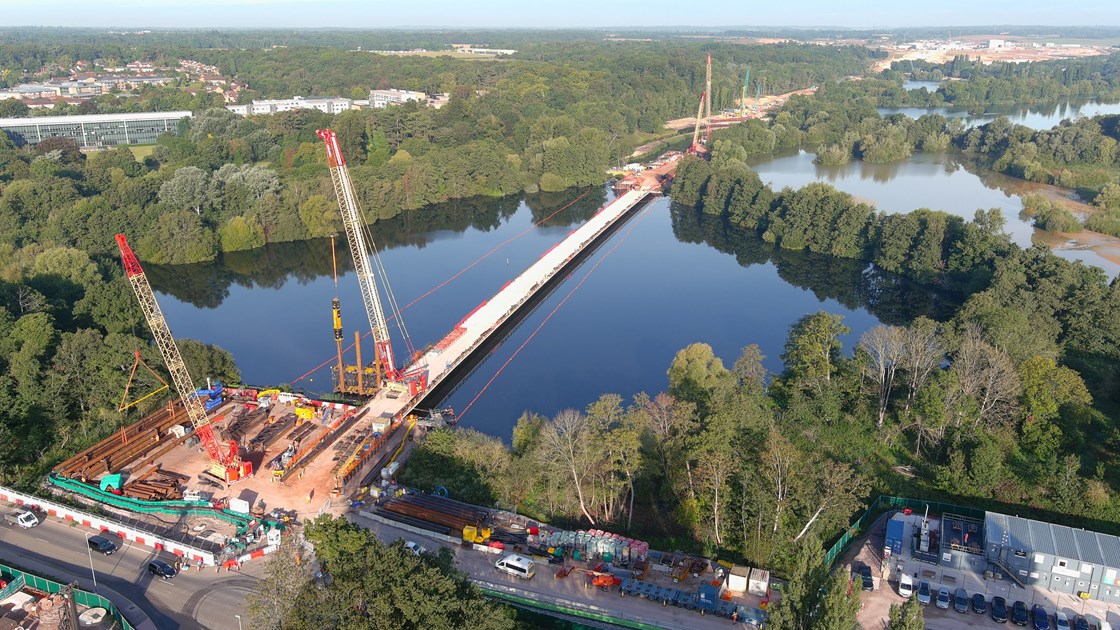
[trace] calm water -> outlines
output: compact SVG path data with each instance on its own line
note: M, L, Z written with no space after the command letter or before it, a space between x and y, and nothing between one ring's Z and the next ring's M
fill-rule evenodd
M564 408L583 408L603 393L615 392L627 399L642 390L653 394L667 388L666 371L675 353L691 342L707 342L728 367L748 343L759 343L773 372L781 369L779 357L790 325L803 315L822 309L844 315L853 332L843 339L846 353L864 331L882 321L902 324L920 314L943 319L954 309L951 299L852 261L785 252L660 197L633 218L571 275L469 376L447 402L461 412L494 379L466 414L462 423L506 439L521 412L528 410L551 415ZM349 342L355 329L368 330L347 252L340 245L338 289L331 278L330 241L313 241L227 255L219 262L170 268L150 266L149 276L175 335L218 344L232 352L248 384L288 383L334 356L329 300L339 293ZM597 189L543 226L531 226L575 198L576 193L474 201L428 208L377 224L373 230L400 305L408 304L510 238L526 233L403 313L416 347L436 342L464 316L601 207L609 195ZM314 392L330 389L330 372L323 368L297 384ZM524 348L495 379L498 369L524 344Z
M1093 100L1068 101L1055 105L1046 105L1003 109L999 109L981 114L971 114L968 110L945 108L920 108L914 107L892 108L878 108L879 113L884 116L895 114L902 114L915 119L926 114L939 114L947 118L963 120L966 127L979 126L992 121L1001 116L1007 117L1012 123L1026 126L1037 130L1050 129L1059 124L1061 120L1112 114L1120 114L1120 103L1103 103ZM933 88L928 89L936 89L936 82Z
M940 87L940 81L926 81L908 80L903 83L903 88L907 90L916 90L925 87L927 91L934 92Z
M756 159L751 165L765 182L777 189L787 187L798 188L815 181L825 182L862 200L870 202L885 213L905 213L921 207L944 211L971 220L977 209L1000 208L1007 221L1006 230L1019 245L1026 247L1041 233L1032 226L1029 218L1021 215L1023 206L1019 196L1039 187L1034 184L974 167L958 155L917 153L904 161L886 164L871 164L857 160L842 166L821 166L813 163L814 154L803 151ZM1090 250L1062 250L1055 252L1064 257L1100 267L1112 277L1120 273L1120 266Z

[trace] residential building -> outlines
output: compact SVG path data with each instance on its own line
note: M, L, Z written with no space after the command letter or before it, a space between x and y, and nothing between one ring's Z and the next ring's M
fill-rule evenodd
M7 133L17 144L36 144L49 137L65 137L74 139L83 147L104 147L134 144L151 144L156 142L161 133L177 131L180 120L191 117L190 111L116 114L30 117L26 118L0 118L0 129Z
M392 104L402 104L409 101L413 101L426 103L428 99L428 95L423 92L395 89L387 89L385 90L371 90L369 96L370 106L376 108L383 108Z
M296 96L290 99L264 100L254 100L251 104L243 105L227 105L227 109L242 116L253 115L266 115L299 109L315 109L330 114L336 114L353 108L353 100L339 97L306 97Z

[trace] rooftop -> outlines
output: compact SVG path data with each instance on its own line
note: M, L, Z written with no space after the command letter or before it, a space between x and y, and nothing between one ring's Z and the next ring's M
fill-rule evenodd
M65 116L43 116L16 118L0 118L0 126L14 126L77 123L97 123L154 120L162 120L170 118L178 118L191 117L193 112L186 110L181 111L163 112L149 112L114 114L79 115Z
M987 511L985 519L985 528L987 532L987 541L1017 550L1045 553L1096 565L1120 567L1120 540L1115 536L1048 523Z

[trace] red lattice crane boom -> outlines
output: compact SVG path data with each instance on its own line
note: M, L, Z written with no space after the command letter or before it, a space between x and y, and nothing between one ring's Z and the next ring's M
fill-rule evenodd
M248 466L239 461L238 445L233 439L222 445L218 434L210 422L173 337L155 297L145 273L123 234L117 234L116 238L126 275L130 283L192 424L206 451L216 468L222 469L221 477L228 480L227 471L240 465ZM241 470L240 475L248 474L249 470Z

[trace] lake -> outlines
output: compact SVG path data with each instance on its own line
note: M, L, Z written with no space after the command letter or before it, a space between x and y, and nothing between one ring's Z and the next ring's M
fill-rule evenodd
M1000 208L1007 221L1006 230L1017 244L1026 248L1035 240L1051 236L1034 228L1029 217L1023 216L1020 195L1039 189L1039 185L982 169L958 154L917 153L902 161L885 164L872 164L857 160L838 166L823 166L812 163L816 155L802 150L752 159L751 166L763 180L776 189L787 187L797 188L820 180L871 204L886 213L905 213L923 207L943 211L971 220L977 209ZM1065 258L1101 267L1110 277L1120 273L1120 265L1091 249L1059 249L1054 252Z
M551 415L565 408L582 408L604 393L617 393L627 399L644 390L652 395L667 388L666 372L675 353L692 342L707 342L729 367L746 344L757 343L767 357L766 367L776 373L789 328L798 318L821 309L842 315L853 331L843 339L846 354L864 331L880 322L904 324L919 314L944 320L956 306L953 299L858 262L782 251L749 234L659 197L634 216L578 268L470 375L446 402L461 412L477 397L462 423L507 440L518 417L526 410ZM368 331L348 251L338 242L338 289L332 279L330 240L316 240L227 254L214 263L169 267L149 265L148 274L174 335L217 344L232 352L247 384L266 385L291 382L334 357L330 301L336 294L341 298L347 344L357 329ZM467 314L614 196L604 189L594 189L576 203L540 225L533 225L571 202L579 193L471 200L430 207L375 224L372 228L410 335L417 348L437 341ZM330 372L323 367L295 384L315 393L330 390ZM501 248L413 306L405 307L495 248ZM403 345L392 323L395 349ZM372 347L367 344L362 358L372 359ZM500 375L498 369L516 353Z
M1064 119L1074 119L1080 117L1091 117L1099 115L1120 114L1120 103L1104 103L1094 100L1073 100L1055 104L999 109L981 114L971 114L967 109L905 107L899 108L876 108L882 116L901 114L915 119L926 114L938 114L947 118L963 120L966 127L980 126L1003 116L1008 118L1011 123L1022 125L1038 130L1050 129L1057 125Z

